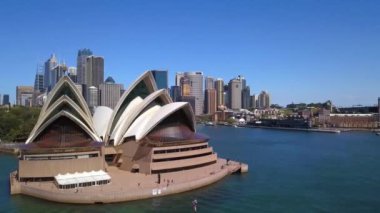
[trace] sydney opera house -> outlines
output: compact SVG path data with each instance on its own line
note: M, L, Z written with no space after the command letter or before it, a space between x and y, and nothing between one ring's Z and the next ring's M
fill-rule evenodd
M247 170L247 165L219 158L212 148L208 143L208 138L196 132L195 119L191 106L186 102L173 102L165 89L158 90L152 73L148 71L139 77L124 93L114 109L102 106L96 108L92 115L83 97L70 78L66 76L62 77L50 93L42 109L38 119L26 142L20 149L18 169L10 174L10 182L11 194L24 194L57 202L76 203L109 203L140 199L177 193L205 186L221 179L227 175L240 170Z

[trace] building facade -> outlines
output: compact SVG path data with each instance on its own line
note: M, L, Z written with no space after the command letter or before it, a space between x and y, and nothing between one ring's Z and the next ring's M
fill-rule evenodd
M228 93L229 99L229 108L233 110L240 110L242 106L242 100L241 96L242 92L242 82L239 78L235 78L235 79L230 80L229 85L229 95Z
M58 63L58 62L56 58L55 54L52 54L50 58L44 63L44 85L45 91L49 91L52 87L51 86L51 78L50 73L51 75L51 71Z
M156 82L158 90L159 89L167 89L169 88L168 83L168 71L166 70L151 70L151 71Z
M223 79L219 78L217 79L216 79L215 83L216 95L217 107L221 106L225 106L224 95L224 83Z
M16 105L23 106L31 107L33 102L34 88L33 86L17 86L16 89Z
M37 70L35 77L34 88L34 90L43 93L45 89L44 88L44 72L43 74L42 70Z
M77 60L77 83L80 84L86 84L88 81L86 75L86 69L85 71L86 63L86 58L89 56L93 55L92 51L89 49L88 49L84 48L86 49L81 49L78 51Z
M170 93L171 97L174 102L176 102L180 101L181 93L181 87L179 86L171 86Z
M95 56L91 55L93 56L89 56L86 58L85 75L85 80L84 85L85 83L88 87L93 86L97 87L98 88L100 84L104 82L104 58L99 56Z
M270 96L268 92L267 91L263 91L259 94L258 98L258 102L259 106L258 107L262 109L269 108L271 104L270 100Z
M116 84L112 77L108 77L105 82L99 85L100 105L109 107L112 109L115 107L121 96L121 92L123 88L123 85L121 84Z
M205 94L205 113L211 115L215 114L216 110L217 110L216 91L216 90L212 88L213 89L206 89Z
M9 105L10 103L9 94L5 94L3 95L2 104L5 105Z

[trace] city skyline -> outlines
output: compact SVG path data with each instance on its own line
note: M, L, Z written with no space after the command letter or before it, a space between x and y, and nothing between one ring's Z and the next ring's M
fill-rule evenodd
M2 1L0 9L2 29L0 60L2 75L8 78L2 82L1 94L11 94L11 104L15 102L15 88L19 85L33 85L36 64L43 64L53 52L57 55L58 62L63 61L69 66L75 66L77 49L89 48L99 55L103 56L105 61L104 76L111 76L118 82L127 85L144 70L169 70L169 86L174 85L175 72L188 71L202 71L206 77L223 78L225 82L239 75L245 76L252 93L258 95L262 89L270 91L273 102L282 105L301 102L323 102L330 99L337 106L374 105L379 94L380 86L376 80L380 78L380 66L376 57L380 43L379 5L374 1L357 2L353 1L300 1L289 3L248 1L232 2L228 1L208 2L173 2L169 1L142 3L119 2L94 4L92 13L79 9L86 6L85 2L76 3L76 7L66 7L75 2L58 2L49 5L46 1L30 2L20 2ZM49 26L60 26L60 30L45 30ZM101 16L95 17L90 14L101 12ZM152 11L162 11L157 15Z

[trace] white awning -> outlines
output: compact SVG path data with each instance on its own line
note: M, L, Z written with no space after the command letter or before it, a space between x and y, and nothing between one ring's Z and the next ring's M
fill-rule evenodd
M107 180L110 180L111 178L108 174L102 170L98 170L100 171L83 172L79 173L80 172L61 174L55 175L55 179L59 186L60 185L65 185L76 184L92 182Z

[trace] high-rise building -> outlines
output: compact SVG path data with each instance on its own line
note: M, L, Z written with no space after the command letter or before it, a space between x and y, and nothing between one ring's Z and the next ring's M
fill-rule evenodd
M33 100L34 91L34 87L32 86L17 86L16 89L16 104L22 106L28 106L28 107L32 106Z
M67 71L67 66L64 64L58 64L53 68L51 69L50 74L50 89L54 88L54 87L59 80L60 78L64 76L66 71Z
M121 96L121 90L123 89L123 85L121 84L116 84L113 78L112 77L108 77L105 82L99 85L100 103L101 106L107 106L111 108L112 109L115 107Z
M240 110L242 106L242 102L241 104L242 98L241 99L242 89L242 82L239 78L235 78L235 79L230 80L229 85L229 95L228 93L229 99L229 108L231 108L233 110Z
M214 89L206 89L205 96L205 113L207 114L214 115L217 109L216 94L216 90Z
M99 96L98 88L97 88L94 86L90 86L89 88L88 86L87 98L87 102L89 107L92 111L93 112L94 110L99 104L98 98Z
M0 105L3 105L3 99L1 93L0 96Z
M177 72L175 78L175 86L181 86L181 78L184 77L184 73L180 72Z
M34 88L34 90L42 93L44 90L44 77L43 66L37 65L37 69L35 77Z
M242 107L243 109L247 109L251 108L250 99L251 95L250 97L250 88L251 87L247 86L246 87L242 89Z
M225 104L224 97L224 83L223 79L219 78L217 79L216 79L215 83L216 95L217 107L222 106L226 105Z
M195 98L195 113L196 115L200 115L203 114L204 97L203 86L203 73L201 72L186 72L185 71L184 76L188 78L190 82L190 92L189 96L194 96Z
M206 77L205 80L205 90L210 89L214 89L214 78L210 77Z
M5 105L10 104L9 95L10 94L5 94L4 93L3 98L2 104Z
M170 93L171 99L172 97L173 102L177 102L180 101L181 93L181 87L179 86L171 86Z
M73 82L76 83L77 83L77 68L75 67L69 67L68 70L68 75Z
M228 107L230 106L229 89L229 86L228 84L223 86L225 87L223 88L224 90L223 94L225 106L229 106Z
M92 51L89 49L88 49L84 48L86 49L81 49L78 51L77 60L77 83L80 84L86 84L87 81L86 76L86 69L85 71L86 63L86 58L89 56L93 55Z
M196 103L196 98L193 96L181 96L179 101L188 102L190 105L193 111L195 111Z
M256 101L256 95L252 95L250 98L250 107L253 108L257 108Z
M95 56L91 55L93 56L89 56L86 58L85 75L86 73L85 78L84 85L85 83L88 87L92 86L99 87L100 84L104 82L104 61L103 57L97 56Z
M181 96L190 96L191 85L190 82L189 78L188 78L184 76L182 78L181 76L180 82L181 92Z
M268 92L264 91L263 91L259 94L258 99L258 105L259 105L258 107L262 109L269 108L270 106L270 96Z
M45 62L44 67L44 87L45 91L49 91L52 87L51 86L51 78L50 73L51 75L51 70L58 64L57 60L55 56L55 54L52 54L50 58Z
M168 71L166 70L151 70L152 73L156 83L158 89L168 89Z

